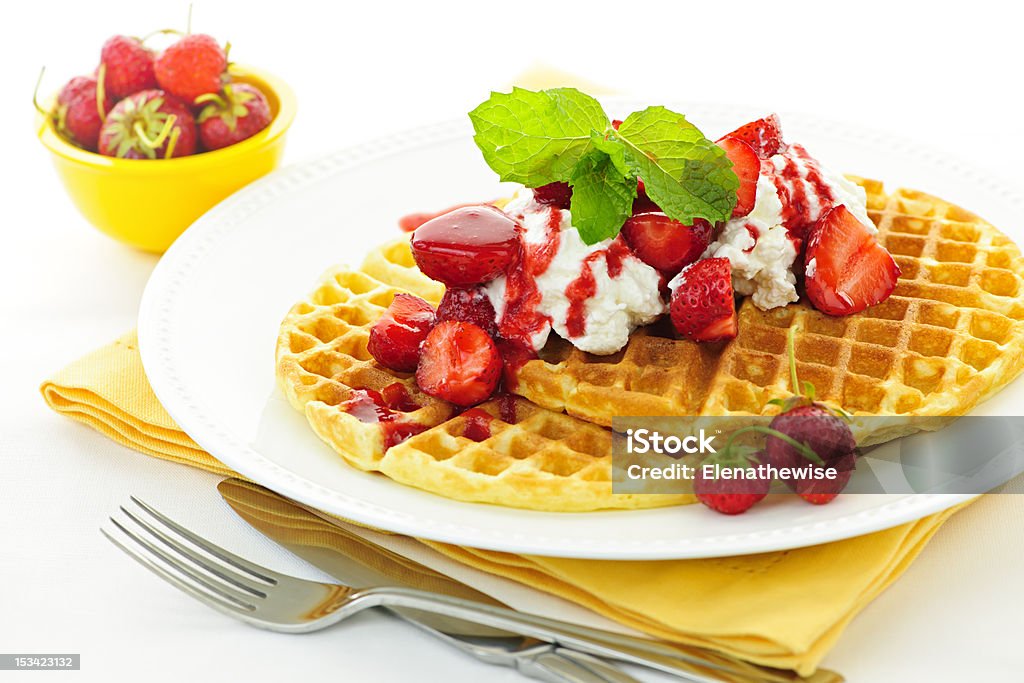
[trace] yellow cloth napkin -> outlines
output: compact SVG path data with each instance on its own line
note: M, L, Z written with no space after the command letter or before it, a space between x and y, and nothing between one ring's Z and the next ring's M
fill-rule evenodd
M954 509L918 521L869 535L807 548L747 556L697 560L653 561L598 561L519 555L420 541L464 564L538 588L582 605L619 622L667 640L713 648L769 666L791 669L805 675L812 673L852 618L904 571ZM145 376L137 347L134 331L75 362L40 387L46 402L55 410L91 426L123 445L153 456L227 475L235 474L204 451L179 429L157 400Z

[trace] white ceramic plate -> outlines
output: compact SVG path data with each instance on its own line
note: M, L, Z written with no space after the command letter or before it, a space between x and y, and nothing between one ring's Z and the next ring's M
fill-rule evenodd
M698 505L654 510L566 514L542 513L453 501L350 468L311 432L303 416L291 409L274 385L274 349L279 322L292 303L310 290L323 269L341 261L357 266L370 248L397 235L396 219L407 212L436 210L463 201L496 197L504 193L473 144L468 120L422 128L278 171L233 195L197 221L161 260L145 290L138 330L145 369L160 400L181 427L210 453L235 470L283 494L336 515L397 532L447 542L503 551L592 558L639 559L724 556L805 546L863 534L919 518L959 503L965 495L848 495L820 508L787 496L738 517L721 516ZM830 167L928 191L981 213L1018 241L1024 239L1024 200L1015 190L947 157L879 133L792 114L782 114L788 139L802 142ZM669 103L714 138L763 113L743 107ZM1011 414L1024 396L1024 384L1016 382L983 408L987 414ZM610 99L608 112L619 115L643 107L643 103Z

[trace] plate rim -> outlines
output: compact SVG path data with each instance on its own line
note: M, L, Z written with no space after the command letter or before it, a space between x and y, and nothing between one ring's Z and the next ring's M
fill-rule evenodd
M264 457L259 451L208 420L179 377L173 350L168 347L168 327L175 311L175 296L188 274L220 237L281 195L369 161L452 140L467 134L467 121L457 119L417 127L286 166L246 186L211 209L186 230L158 262L142 294L138 320L139 347L144 369L156 396L178 426L211 455L235 471L282 494L352 520L416 537L498 551L593 559L645 560L718 557L805 547L879 531L922 518L974 498L975 494L906 494L884 504L837 518L791 525L781 529L746 531L725 535L655 541L619 538L599 544L561 536L496 533L468 522L457 524L417 517L352 496L311 481ZM854 126L860 140L864 135L981 183L1006 201L1024 208L1024 196L999 177L972 164L892 134ZM850 125L808 114L788 113L784 115L834 135L838 129L850 133ZM684 111L719 115L753 108L738 104L686 103ZM640 102L633 97L601 99L624 106ZM725 540L743 548L716 548Z

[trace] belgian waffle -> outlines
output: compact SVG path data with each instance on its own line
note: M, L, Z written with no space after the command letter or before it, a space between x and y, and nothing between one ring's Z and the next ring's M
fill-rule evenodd
M370 328L398 292L412 292L436 304L440 292L413 265L405 269L398 264L407 257L392 246L370 255L367 262L372 271L404 286L397 287L358 271L335 269L326 273L311 297L293 307L283 323L277 349L278 381L293 406L304 412L313 430L351 465L364 470L381 472L394 480L456 499L543 510L582 511L608 508L641 508L693 502L690 495L637 495L612 493L611 436L606 429L560 412L544 409L520 398L486 402L480 408L491 415L490 436L479 442L465 436L466 416L456 415L451 405L420 392L412 376L380 368L366 350ZM392 424L423 431L388 449L381 423L363 422L344 408L357 390L380 390L399 382L418 408L394 411Z
M963 415L1020 373L1024 351L1024 263L1019 250L1004 234L974 214L928 194L902 189L887 194L879 181L856 179L867 191L869 215L879 228L880 238L903 272L891 298L861 313L841 318L824 315L803 302L763 312L746 299L739 309L739 337L724 344L698 344L673 338L664 322L636 331L622 352L596 357L553 337L537 359L521 366L515 390L525 419L511 425L496 419L492 437L478 445L460 434L466 423L448 405L419 393L412 378L380 369L365 351L368 329L398 291L410 291L436 304L442 290L415 268L406 240L398 240L369 255L360 272L338 270L328 275L310 300L296 305L283 324L278 349L278 376L293 405L305 411L315 431L354 465L454 498L549 510L581 510L689 503L690 496L627 496L611 494L610 438L604 429L614 416L762 416L778 410L769 401L791 396L786 347L787 331L793 326L799 377L814 384L818 397L858 416L893 416L894 422L858 420L861 444L883 441L938 422L924 418ZM427 429L392 449L385 449L378 425L364 424L337 408L354 388L378 388L394 381L401 381L422 407L407 416ZM494 404L483 408L501 418Z
M1024 348L1024 266L1019 249L1008 238L978 216L936 197L903 188L888 195L879 181L854 179L867 190L869 215L878 227L880 239L903 271L891 298L854 316L834 317L820 313L804 302L763 312L746 299L739 310L739 337L722 345L701 345L660 335L656 327L636 333L622 353L602 358L580 352L564 342L545 347L541 361L530 362L520 371L518 393L540 404L608 426L612 415L760 415L772 411L769 400L791 396L786 347L787 330L795 326L795 352L799 377L814 384L819 398L860 416L899 416L912 425L914 417L963 415L1020 373ZM877 441L894 434L862 435Z

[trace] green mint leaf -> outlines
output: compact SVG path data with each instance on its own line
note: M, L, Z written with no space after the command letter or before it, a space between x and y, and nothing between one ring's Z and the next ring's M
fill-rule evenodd
M583 242L590 245L615 236L631 213L632 204L637 192L636 180L621 171L610 155L596 148L578 161L568 182L573 190L570 209L573 225L578 231Z
M739 182L724 151L707 138L682 115L657 105L629 115L613 135L625 145L625 157L634 173L644 181L647 194L668 216L689 225L695 218L703 218L713 223L728 220L736 203Z
M489 166L505 181L518 182L533 188L569 178L575 165L593 146L591 131L606 131L610 121L597 100L573 88L561 88L536 92L514 87L510 94L496 93L469 114L475 131L474 139Z
M633 172L625 158L626 148L622 141L612 138L607 137L605 133L592 132L592 142L595 148L602 151L610 157L615 166L623 176L632 176Z

